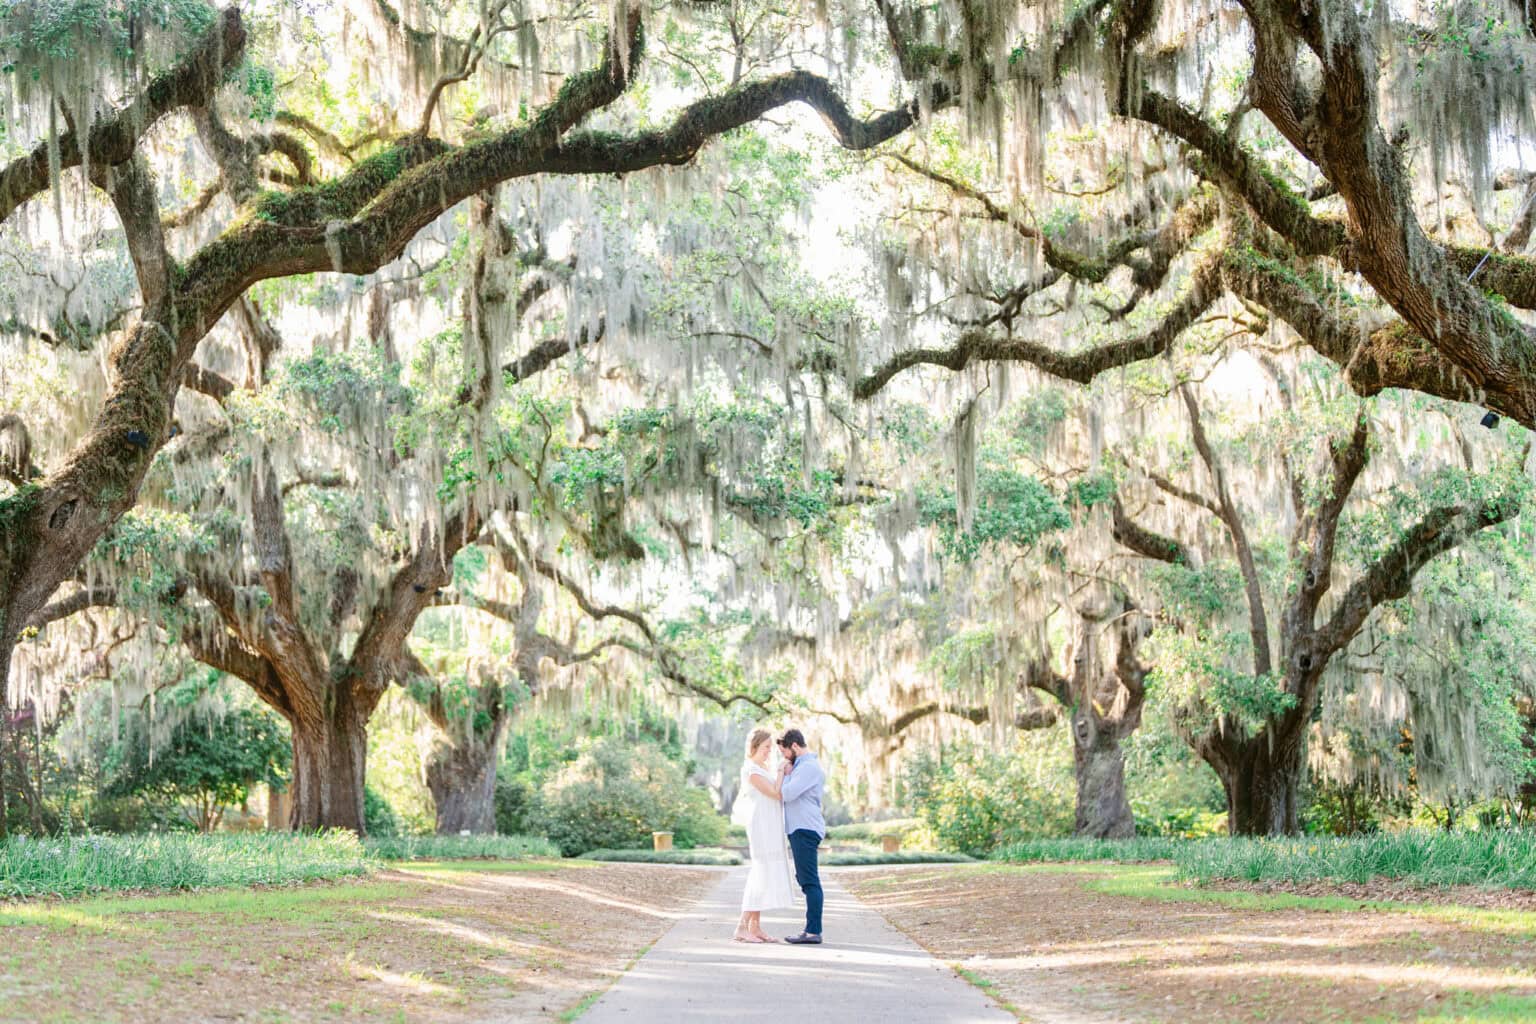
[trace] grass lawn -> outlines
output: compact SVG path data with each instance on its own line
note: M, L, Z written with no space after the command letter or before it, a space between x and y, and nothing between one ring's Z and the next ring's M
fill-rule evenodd
M1536 1020L1536 911L1200 889L1178 882L1171 866L1090 863L1013 865L992 863L936 871L864 872L847 878L852 889L900 928L1003 1002L1023 1008L1021 1018L1132 1021L1142 1024L1186 1024L1193 1021L1421 1022L1439 1024Z
M713 878L711 872L677 872L643 865L523 861L515 862L433 862L404 865L364 880L262 890L230 890L142 897L107 897L0 904L0 1022L157 1022L174 1019L266 1022L555 1020L607 985L670 925L677 907L686 907Z

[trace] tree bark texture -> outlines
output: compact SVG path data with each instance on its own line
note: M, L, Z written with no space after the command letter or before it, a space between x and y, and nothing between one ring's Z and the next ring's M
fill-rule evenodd
M1053 696L1069 713L1073 740L1076 789L1075 835L1094 838L1121 838L1135 835L1135 822L1126 791L1122 742L1140 726L1145 695L1145 679L1148 669L1137 659L1136 648L1146 631L1145 618L1123 594L1116 593L1103 606L1080 608L1072 647L1070 675L1058 674L1041 658L1025 671L1028 684Z

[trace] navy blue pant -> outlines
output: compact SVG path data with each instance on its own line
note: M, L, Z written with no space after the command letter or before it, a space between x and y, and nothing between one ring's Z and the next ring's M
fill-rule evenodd
M823 893L818 872L818 848L821 838L814 830L800 829L788 834L788 839L794 862L797 882L805 894L807 908L805 932L819 936L822 932Z

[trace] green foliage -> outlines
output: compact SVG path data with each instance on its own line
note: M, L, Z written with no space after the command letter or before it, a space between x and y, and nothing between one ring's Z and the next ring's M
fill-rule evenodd
M30 0L5 0L0 3L0 73L40 82L51 63L83 59L88 55L108 53L120 63L135 59L146 31L192 35L212 22L213 8L203 0L66 0L41 4Z
M1257 731L1271 718L1293 707L1297 697L1283 690L1281 677L1274 675L1259 676L1230 667L1245 663L1240 654L1250 642L1246 633L1232 632L1214 637L1161 629L1155 636L1154 668L1148 681L1179 715L1192 715L1198 718L1233 715L1251 731Z
M370 785L366 785L364 791L364 811L365 829L369 836L384 839L398 838L401 834L401 823L399 815L385 797Z
M324 834L252 833L217 835L88 836L53 839L14 837L0 845L0 897L74 897L96 892L199 889L220 887L288 884L368 874L376 866L354 833L339 831Z
M919 492L919 517L922 524L936 528L946 555L961 561L971 561L988 545L1011 545L1028 548L1046 534L1071 527L1071 520L1060 500L1036 478L1008 469L984 467L978 471L976 504L971 529L960 531L954 491L947 489Z
M528 780L501 769L496 780L494 794L494 808L496 831L504 835L518 835L530 832L537 807L537 793Z
M941 846L972 856L984 856L1000 845L1035 836L1059 835L1071 831L1073 819L1072 796L1065 785L1045 786L1024 758L976 749L946 750L942 760L926 752L908 762L905 778L909 804L932 830Z
M621 849L649 843L652 831L673 831L675 844L682 848L721 842L725 834L725 820L715 813L705 791L688 786L681 767L653 745L606 738L584 743L581 755L544 789L534 828L559 846L568 857L599 848Z
M876 840L887 835L903 835L925 825L925 821L918 817L888 819L881 821L858 822L828 827L827 840L852 841L867 841Z
M454 860L479 859L510 860L555 857L560 853L553 844L543 838L520 834L455 836L421 835L385 836L370 834L363 844L370 855L387 861Z
M1366 882L1379 877L1428 886L1463 885L1526 889L1536 887L1536 833L1526 829L1452 833L1412 831L1352 837L1312 837L1289 839L1234 839L1197 842L1177 847L1174 854L1178 878L1200 882L1220 880L1305 882L1323 880Z
M1157 716L1134 734L1123 746L1126 758L1126 788L1134 816L1138 835L1186 838L1202 838L1227 834L1225 793L1215 773L1195 755L1183 738L1176 734L1167 716Z
M104 793L108 797L151 795L190 806L188 811L200 831L207 832L218 826L226 808L244 803L252 789L259 784L280 788L286 784L292 754L287 728L276 715L262 708L242 707L210 715L196 715L173 722L168 740L153 745L136 730L129 730L127 742L118 745L107 758L107 769L112 778Z

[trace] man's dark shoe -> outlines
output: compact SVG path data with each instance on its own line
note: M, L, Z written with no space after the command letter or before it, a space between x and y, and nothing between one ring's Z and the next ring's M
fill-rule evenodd
M797 935L786 937L784 941L790 944L821 944L823 940L820 935L803 932Z

